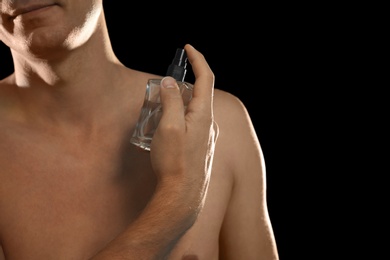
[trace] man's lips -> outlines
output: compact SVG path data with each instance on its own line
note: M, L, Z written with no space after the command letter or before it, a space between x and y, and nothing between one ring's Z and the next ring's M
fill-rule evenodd
M20 7L16 9L11 13L12 18L16 18L17 16L21 15L42 9L52 6L56 5L54 4L49 4L41 5L37 4L39 5L33 5L24 7Z

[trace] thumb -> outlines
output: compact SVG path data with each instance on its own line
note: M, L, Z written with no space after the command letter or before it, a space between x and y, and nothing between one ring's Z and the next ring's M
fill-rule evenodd
M184 106L182 97L180 91L179 87L176 81L173 77L168 76L161 79L161 87L160 94L162 109L162 116L159 125L165 125L167 124L171 126L176 124L176 127L184 125Z

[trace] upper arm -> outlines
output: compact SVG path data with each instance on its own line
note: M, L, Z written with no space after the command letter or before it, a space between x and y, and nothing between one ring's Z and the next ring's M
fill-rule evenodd
M231 196L221 232L220 242L221 246L220 251L221 259L278 259L276 245L267 209L266 194L266 179L265 164L260 144L248 113L241 101L229 94L223 94L222 102L216 101L216 107L215 112L216 120L220 128L220 134L218 142L218 149L222 149L233 175L234 182Z

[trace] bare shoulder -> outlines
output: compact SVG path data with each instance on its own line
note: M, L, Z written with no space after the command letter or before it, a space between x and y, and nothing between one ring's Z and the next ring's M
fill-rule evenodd
M146 83L149 79L156 78L163 78L163 76L154 74L153 73L137 70L126 67L122 67L122 68L125 72L126 76L126 81L135 81L135 82L144 86L146 85Z
M7 89L12 85L12 75L7 77L6 78L0 79L0 93L1 95L6 89ZM1 96L0 94L0 98L1 98Z
M12 75L8 77L1 80L0 81L0 124L6 113L8 114L9 111L15 106L16 100L15 89L12 78L13 78Z
M12 93L15 88L14 80L14 76L13 74L9 76L0 80L0 100L4 100Z
M234 128L235 130L239 130L241 125L244 129L252 124L246 107L244 103L236 96L226 91L218 89L215 89L214 94L214 114L217 120L219 120L221 124L233 124L242 123Z
M219 127L219 136L217 142L214 161L214 165L218 169L224 169L224 171L230 173L233 182L228 206L226 210L223 223L221 228L220 247L220 253L221 259L268 259L277 260L278 256L276 244L268 214L266 196L265 162L263 156L261 146L250 117L246 107L240 99L233 95L225 91L215 89L214 98L214 112L215 120Z
M256 188L262 192L264 188L263 184L265 175L264 166L264 160L260 143L254 127L251 118L245 105L237 96L223 90L215 89L214 98L214 119L219 128L219 136L217 141L215 157L215 162L221 162L225 165L225 169L230 173L235 181L244 179L250 181L250 185L259 184ZM257 180L252 183L251 180Z
M231 151L232 155L241 157L245 151L251 151L260 149L257 136L245 104L236 96L223 90L215 89L214 96L214 114L215 120L219 127L220 133L218 141L218 145L223 147L223 151Z
M13 82L14 78L14 74L11 74L4 78L0 78L0 86L7 85L11 84Z

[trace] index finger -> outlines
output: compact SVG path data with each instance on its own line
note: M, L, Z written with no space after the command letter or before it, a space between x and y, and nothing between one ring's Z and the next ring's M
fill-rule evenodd
M188 60L190 63L195 77L195 81L193 93L193 98L202 97L200 98L208 99L210 106L212 103L213 94L214 88L215 76L208 64L203 54L198 51L190 44L186 44L184 48L187 54Z

